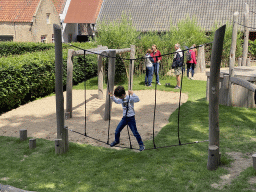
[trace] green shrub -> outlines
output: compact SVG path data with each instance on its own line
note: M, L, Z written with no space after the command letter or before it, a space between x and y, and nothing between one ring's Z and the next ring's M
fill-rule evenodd
M256 40L253 41L249 40L249 52L252 59L256 59Z
M54 44L39 43L29 42L12 42L9 41L5 42L0 42L0 57L4 56L17 55L25 54L27 52L31 52L47 50L54 48Z
M54 92L55 88L55 49L41 52L29 53L23 55L0 58L0 113L7 111L27 102L36 99L36 98L45 96ZM84 59L80 57L74 57L74 68L73 72L74 76L74 84L80 83L85 79L84 72L86 71L88 79L96 75L97 71L97 55L89 55L85 57L86 66L86 70L85 68ZM63 83L64 89L66 84L67 56L67 49L63 49Z

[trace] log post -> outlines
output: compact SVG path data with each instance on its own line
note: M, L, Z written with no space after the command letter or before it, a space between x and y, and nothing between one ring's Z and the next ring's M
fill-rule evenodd
M55 83L56 103L56 108L57 128L57 139L61 139L63 143L64 142L66 141L64 135L65 137L64 122L64 106L63 87L62 79L63 73L63 69L62 50L62 44L61 31L61 27L58 25L54 24L53 26L54 30L55 44ZM62 152L66 152L64 147L65 145L66 144L62 144L58 146L61 147L60 151Z
M225 32L226 25L225 25L216 30L214 38L212 51L211 58L210 74L209 95L209 150L211 150L211 145L215 145L215 146L219 147L219 90L220 74L220 70L221 60L223 49L223 44ZM208 164L207 169L212 170L213 166L209 166L215 163L215 159L210 157L208 157ZM215 156L217 158L219 158L219 155Z
M238 58L238 66L240 67L242 64L242 58Z
M229 63L229 78L234 77L234 73L235 57L236 48L237 36L237 25L239 12L235 12L233 16L233 25L232 36L232 40L230 52ZM233 101L232 100L232 91L233 89L231 81L229 81L228 90L229 88L228 101L228 106L232 106Z
M135 45L131 45L130 59L132 59L130 63L129 68L129 78L128 89L131 90L133 89L133 81L134 65L134 61L133 59L135 59Z
M256 172L256 154L254 154L252 155L253 163L253 167Z
M205 72L205 52L204 45L203 45L199 47L198 52L198 61L197 65L199 66L201 74L203 72Z
M109 98L109 92L112 93L113 93L114 89L115 70L115 69L116 51L114 50L110 51L109 52L108 56L109 55L108 72L108 81L106 97L104 119L106 121L110 119L111 118L111 114L112 102Z
M208 158L207 169L210 170L216 170L218 167L220 163L220 158L219 147L215 145L210 145L208 151Z
M102 56L98 55L98 99L101 99L99 100L103 99L103 60ZM99 45L98 48L99 48L103 46Z
M246 66L250 66L249 67L251 66L250 58L247 58L246 61Z
M63 148L64 150L62 139L55 139L55 154L61 154L64 152Z
M74 50L73 49L69 49L68 51L67 66L67 74L66 91L66 109L65 118L67 119L72 118L72 95L73 79L73 54Z
M248 29L249 23L249 6L246 2L245 4L244 9L244 38L243 49L242 62L242 66L246 66L246 61L248 53L248 48L249 32L249 27Z
M20 141L24 141L27 140L27 130L23 130L25 129L19 131L20 133Z
M33 149L36 148L36 139L29 139L29 149Z

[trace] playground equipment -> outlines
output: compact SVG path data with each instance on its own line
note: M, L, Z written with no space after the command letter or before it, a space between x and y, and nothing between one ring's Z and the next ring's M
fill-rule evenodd
M66 96L67 98L66 103L66 107L65 118L67 119L72 118L72 94L73 66L73 57L76 56L80 55L97 54L98 56L98 99L103 99L103 64L102 57L109 57L108 69L108 80L109 86L107 87L111 90L107 90L113 92L114 83L115 65L115 60L116 54L122 54L120 53L130 52L130 59L132 59L132 62L130 66L129 72L130 76L129 77L132 83L133 81L134 62L135 56L135 46L133 45L132 44L130 48L120 49L108 49L108 47L104 46L98 46L100 47L94 49L84 50L74 51L73 49L69 49L68 51L67 66L67 75ZM104 120L108 120L109 117L108 112L109 106L111 109L111 105L109 102L108 98L106 98L106 104L105 111ZM129 84L129 89L132 90L132 84L133 83ZM108 97L108 93L107 91L106 97Z

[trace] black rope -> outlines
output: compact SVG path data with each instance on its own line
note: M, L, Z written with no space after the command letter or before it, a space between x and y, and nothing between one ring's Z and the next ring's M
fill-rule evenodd
M175 147L185 145L198 143L207 142L210 140L205 140L201 141L198 141L187 143L180 144L176 145L178 144L174 145L165 146L153 148L147 148L143 150L148 150L157 149L164 148Z
M86 115L87 117L86 112L86 65L85 54L85 50L84 52L84 74L85 78L84 82L85 96L85 131L84 135L86 136L87 135L86 132L86 126L87 122L86 124L87 120Z
M130 136L128 125L127 123L127 129L130 146L130 149L132 149L132 146ZM131 75L132 71L130 69L130 71L129 78L130 76L129 81L129 87L128 91L129 91L130 88L131 90ZM129 107L130 93L128 92L129 96L129 98L127 104L126 116L127 118L127 114L129 109L128 107ZM130 60L130 68L132 68L132 60Z
M109 141L110 129L111 117L110 112L111 114L110 106L109 108L109 118L108 131L108 137L107 144L109 144ZM107 75L107 84L108 88L107 89L109 96L109 105L111 101L110 98L109 90L110 92L109 87L109 80ZM104 67L104 62L103 65Z
M180 144L182 145L176 145L178 144L174 145L164 146L151 148L147 148L144 150L150 150L154 149L167 148L179 146L184 145L199 143L206 142L210 141L208 140L204 140L202 141L197 141L186 143ZM102 143L107 145L111 145L105 142L90 136L86 135L84 135L84 134L77 131L71 130L73 129L69 129L66 127L64 128L72 132L82 135L82 136L87 137L94 140ZM130 149L129 147L119 146L121 145L117 146L115 147L117 147L125 149ZM139 152L139 149L135 148L133 148L133 150L138 150Z
M252 11L248 11L254 14L256 14L256 12Z
M180 118L180 109L181 97L182 89L183 75L184 71L183 70L185 70L184 59L184 51L182 52L183 54L183 60L182 73L181 79L180 92L179 102L178 117L178 137L179 145L181 145L180 136L179 132Z
M249 27L241 24L237 22L236 22L238 25L249 28L249 29L253 29L256 30L256 28L252 27Z
M155 122L156 108L156 99L157 85L157 80L155 83L155 102L154 109L153 124L153 142L154 148L156 148L155 141L155 134L154 136L155 128Z
M71 44L68 44L68 45L82 50L88 52L98 55L105 57L111 58L107 55L106 55L99 53L95 52L85 49L83 49L79 47L75 46ZM195 47L182 50L183 51L187 51L191 49L198 48L200 47L209 45L213 43L214 42L207 42L209 43L202 44ZM133 59L129 59L123 58L121 57L122 60L143 60L146 58L144 56L137 58ZM177 53L177 51L176 51L169 53L165 54L161 54L161 56L166 56L171 55ZM153 58L156 57L158 56L153 56ZM110 57L113 58L118 58L116 57Z

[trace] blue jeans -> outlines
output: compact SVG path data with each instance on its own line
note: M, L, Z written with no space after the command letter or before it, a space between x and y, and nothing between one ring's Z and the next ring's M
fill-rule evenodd
M187 63L187 77L189 77L189 71L191 68L191 72L192 78L194 76L194 72L195 64L193 63Z
M120 133L124 127L128 124L128 125L133 133L133 134L136 138L139 145L143 145L143 143L140 135L137 130L135 118L135 116L129 117L123 116L122 120L119 123L115 131L115 140L118 144L119 143L120 135Z
M146 72L145 81L145 85L146 85L150 86L152 82L153 74L153 67L146 67Z
M156 82L158 85L159 81L159 63L153 63L154 71L154 72L156 76Z

